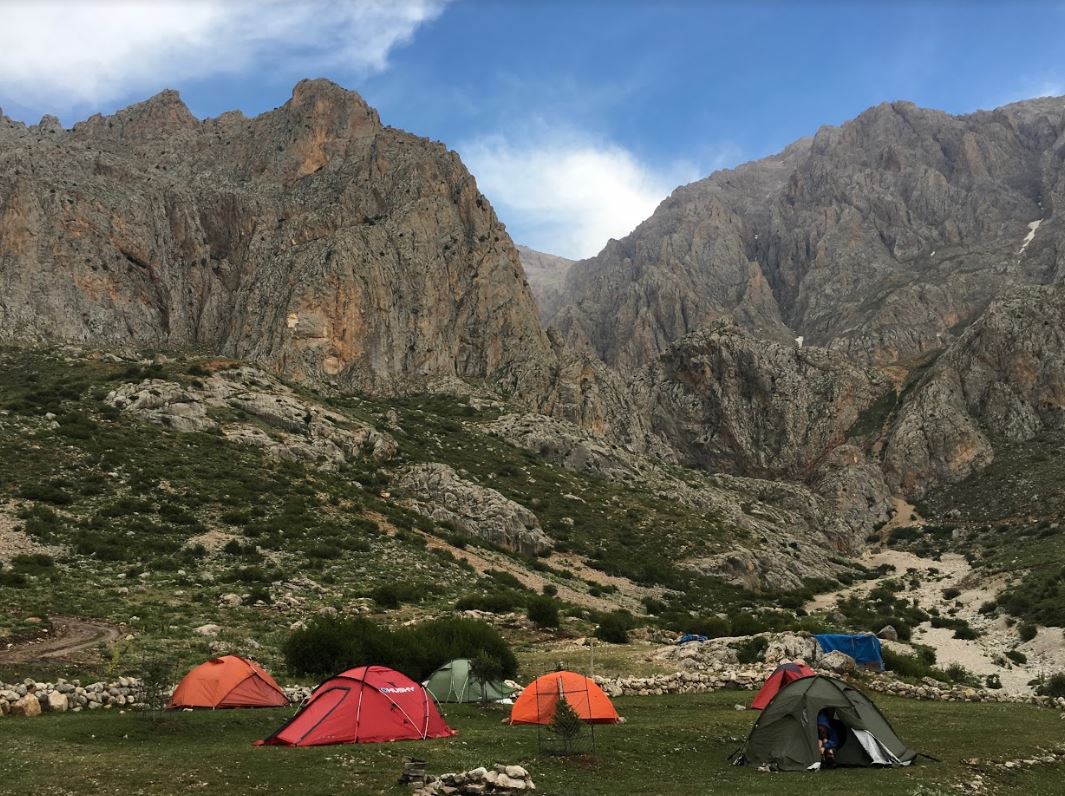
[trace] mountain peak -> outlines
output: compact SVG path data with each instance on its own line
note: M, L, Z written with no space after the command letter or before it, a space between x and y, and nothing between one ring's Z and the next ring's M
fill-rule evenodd
M169 136L179 133L197 130L201 124L184 103L176 90L166 89L143 101L129 106L110 116L97 114L74 126L74 131L84 135L131 140L147 140Z

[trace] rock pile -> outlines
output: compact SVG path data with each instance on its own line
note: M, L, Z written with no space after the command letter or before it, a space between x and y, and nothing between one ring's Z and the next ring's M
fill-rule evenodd
M466 772L445 774L438 777L432 777L413 791L414 796L448 796L515 793L521 791L536 790L536 786L526 769L520 766L496 764L490 769L479 767Z
M147 707L143 702L143 694L140 681L135 678L120 677L113 681L97 682L82 686L79 680L68 681L60 677L54 682L38 682L28 678L17 684L0 683L0 714L36 716L43 712L75 712L116 707L143 709Z

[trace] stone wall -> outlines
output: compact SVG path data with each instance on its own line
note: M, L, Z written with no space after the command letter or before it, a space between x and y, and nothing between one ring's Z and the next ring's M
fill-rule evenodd
M122 676L110 681L95 682L83 686L80 680L66 680L60 677L54 682L41 682L28 678L17 684L0 683L0 715L38 715L42 712L60 712L118 708L137 710L146 709L143 686L140 679ZM283 687L290 704L300 704L309 694L311 689L304 686ZM33 707L32 700L37 701L37 707Z

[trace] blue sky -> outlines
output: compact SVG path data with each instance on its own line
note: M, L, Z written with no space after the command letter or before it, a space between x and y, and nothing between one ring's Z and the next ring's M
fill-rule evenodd
M453 0L274 2L186 0L7 3L0 33L0 104L8 115L31 123L49 111L68 124L97 111L108 112L167 87L178 88L194 113L207 117L236 107L252 115L284 103L298 78L323 75L363 94L385 122L444 142L459 151L517 242L570 257L587 256L631 230L676 185L775 151L826 124L837 124L882 101L904 99L953 112L968 112L1032 96L1065 94L1065 4L1045 2L618 2Z

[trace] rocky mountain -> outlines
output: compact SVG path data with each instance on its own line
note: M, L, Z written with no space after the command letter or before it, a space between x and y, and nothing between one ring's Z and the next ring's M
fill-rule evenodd
M652 382L654 429L690 465L745 474L804 481L872 522L886 510L891 493L917 497L932 485L957 481L990 461L998 440L1017 441L1058 423L1061 404L1060 291L1056 286L1065 274L1065 228L1059 210L1065 197L1065 100L1046 97L959 117L901 102L877 106L838 128L831 126L775 155L679 188L633 233L568 271L564 302L549 319L561 338L576 348L590 351L634 382Z
M129 358L146 348L231 357L313 388L377 398L442 392L511 411L489 433L557 467L624 488L640 483L700 514L713 544L684 543L674 559L687 569L753 587L792 588L842 567L822 554L856 554L898 503L966 479L993 460L997 450L1060 428L1065 379L1062 339L1065 229L1056 210L1065 197L1065 101L1044 98L958 118L905 103L882 105L767 158L680 188L630 235L580 264L515 245L455 153L434 142L385 126L358 95L322 80L301 82L286 105L250 120L237 113L197 121L173 91L65 131L52 117L31 128L0 116L0 343L95 345ZM145 381L117 388L108 405L175 429L209 431L278 459L338 469L360 466L367 448L389 449L389 435L316 409L304 423L294 389L250 370L193 384ZM495 543L540 555L569 532L513 495L470 480L461 464L440 455L395 472L392 487L408 509L473 534L487 529Z
M526 246L518 245L517 248L521 264L538 307L540 318L545 321L555 314L564 297L563 289L568 271L575 261L566 258L537 251Z
M778 155L718 173L677 190L627 238L612 242L596 257L569 271L566 288L568 302L551 319L562 331L586 339L607 363L624 367L647 365L679 338L709 322L726 318L763 337L780 340L803 337L806 344L834 348L856 361L904 368L926 352L941 348L973 321L996 296L1017 285L1056 282L1065 268L1059 252L1063 229L1056 210L1065 197L1065 100L1039 99L959 117L901 102L876 106L840 127L826 127Z
M382 125L376 112L356 94L323 80L300 82L284 106L250 120L237 111L199 122L171 90L107 117L97 115L66 131L50 116L30 128L0 116L0 339L25 343L86 342L153 347L195 347L256 361L288 376L373 392L397 392L452 376L532 393L542 390L543 372L551 353L511 241L457 155L441 145Z

